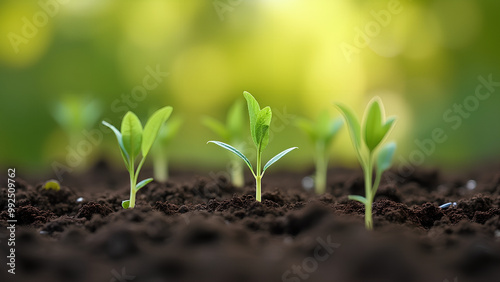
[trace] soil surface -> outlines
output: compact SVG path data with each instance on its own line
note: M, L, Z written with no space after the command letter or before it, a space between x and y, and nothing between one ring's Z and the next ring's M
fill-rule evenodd
M252 179L247 176L246 188L235 188L224 178L215 173L203 176L192 173L174 173L168 183L152 182L138 192L136 209L121 209L121 201L128 198L127 174L110 168L103 162L85 175L65 177L60 191L41 189L45 179L24 181L28 178L18 171L16 198L15 276L6 272L10 249L8 243L7 181L2 180L0 223L0 281L108 281L112 282L139 281L155 282L160 281L290 281L423 281L427 282L500 281L500 165L487 165L453 175L433 169L421 169L402 175L395 171L386 172L374 204L374 231L366 231L364 227L364 208L360 203L347 200L349 194L364 194L362 171L339 168L330 169L327 193L318 196L302 187L302 180L308 173L271 173L263 179L262 203L256 202ZM438 207L449 202L457 203L446 208Z

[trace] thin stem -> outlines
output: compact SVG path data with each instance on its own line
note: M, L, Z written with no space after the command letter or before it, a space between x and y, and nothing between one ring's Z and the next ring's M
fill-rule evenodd
M168 163L166 155L160 154L157 155L154 155L153 161L154 163L154 178L158 181L162 182L166 182L168 179Z
M129 168L128 168L130 175L130 193L129 204L129 208L134 208L135 204L135 194L136 182L137 184L134 168L134 160L132 157L129 162Z
M230 164L231 179L232 185L239 188L243 187L244 183L244 179L243 168L242 162L238 159L233 159Z
M373 200L372 189L372 172L373 166L372 155L371 151L368 156L368 158L367 163L363 167L365 168L364 172L365 176L365 196L366 200L365 207L365 225L368 230L372 230L373 228L372 217L372 204Z
M257 165L256 163L257 169L255 178L256 180L256 200L259 202L261 202L261 180L262 176L261 169L261 152L259 148L257 150Z
M317 194L321 194L325 193L326 189L327 175L328 157L326 155L325 146L324 142L317 142L316 145L316 165L315 186L315 190Z

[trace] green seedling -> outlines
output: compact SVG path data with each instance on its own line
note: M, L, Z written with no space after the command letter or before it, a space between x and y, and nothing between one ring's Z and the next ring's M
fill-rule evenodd
M42 187L46 190L52 190L59 191L61 187L60 188L60 183L56 180L47 180Z
M296 125L305 133L306 133L315 148L315 177L314 181L315 185L315 190L317 194L321 194L325 193L327 180L328 156L328 150L335 136L342 126L343 124L342 118L330 119L328 112L326 110L322 111L315 122L302 118L296 119Z
M127 112L123 118L120 131L106 121L102 121L103 124L111 129L115 134L119 145L120 151L130 176L130 199L122 202L122 207L126 209L129 208L134 208L135 204L136 194L140 189L152 181L154 178L148 178L138 183L137 182L140 171L150 150L158 135L162 126L170 116L173 109L169 105L156 111L149 119L143 129L141 122L135 114L131 111ZM136 169L135 163L141 153L142 157Z
M51 112L54 119L65 133L69 141L69 146L73 148L77 147L77 144L85 137L82 132L89 129L95 125L99 118L102 112L102 106L98 99L91 100L87 97L67 95L62 98L51 106Z
M359 201L365 205L365 225L368 230L373 229L372 216L372 206L373 200L379 186L382 174L386 170L391 166L393 156L397 145L393 142L388 143L379 149L377 149L392 129L397 117L390 117L385 120L385 113L382 102L379 97L374 97L370 102L367 107L364 114L362 127L352 110L344 105L339 103L335 104L342 114L348 126L352 142L363 170L365 179L365 197L357 195L350 195L348 199ZM375 165L375 180L372 182L374 165Z
M269 133L272 116L272 112L270 107L261 108L255 98L249 93L245 91L243 94L247 102L249 114L251 136L256 148L256 170L254 170L252 165L246 156L234 147L225 143L218 141L208 141L208 143L213 143L233 153L242 159L250 169L256 181L256 200L261 203L261 180L267 168L291 151L298 148L296 147L292 147L281 152L272 158L262 167L261 162L263 150L266 148L269 142Z
M182 119L178 118L172 118L162 127L155 143L152 148L152 152L154 173L154 178L158 181L163 182L167 182L169 176L168 159L168 155L167 148L169 148L170 144L173 139L177 134L182 124Z
M243 145L244 135L243 131L244 125L244 118L243 111L244 105L242 100L237 100L230 108L227 115L225 124L211 117L204 117L202 120L203 124L209 128L221 138L223 142L233 144L236 149L241 150ZM243 187L244 183L243 162L235 155L230 162L230 175L233 186L238 187Z

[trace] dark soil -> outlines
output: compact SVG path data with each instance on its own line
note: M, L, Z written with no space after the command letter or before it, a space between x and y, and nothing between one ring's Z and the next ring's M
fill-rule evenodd
M0 237L1 263L0 281L239 281L437 281L500 281L500 166L486 166L455 175L445 175L438 170L420 169L405 178L394 171L386 173L374 203L374 231L366 231L364 227L364 207L357 202L346 200L349 194L364 194L363 177L359 170L330 169L327 193L319 196L300 187L304 173L278 173L266 175L263 181L262 203L255 202L252 178L244 189L236 189L224 178L211 178L189 173L175 173L167 184L153 182L138 192L136 209L121 209L121 201L128 198L127 176L102 164L84 176L65 180L60 191L42 190L43 182L31 184L17 177L16 208L16 275L7 274L7 212L6 187L1 190ZM438 206L448 202L457 202L444 210Z

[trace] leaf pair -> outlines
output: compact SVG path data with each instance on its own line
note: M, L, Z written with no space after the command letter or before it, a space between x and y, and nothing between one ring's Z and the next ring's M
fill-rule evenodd
M121 131L119 131L112 125L104 121L102 123L111 129L115 134L119 144L124 160L128 167L138 156L140 152L144 158L148 154L163 124L169 117L173 109L169 105L155 112L149 119L143 129L142 125L138 117L131 111L127 112L122 121L121 127Z
M342 118L330 119L328 111L324 110L320 114L315 122L302 118L298 118L295 123L302 131L306 133L312 142L315 143L322 140L325 144L331 143L332 139L341 128L343 124Z
M244 120L242 112L243 110L243 105L242 100L237 100L230 108L227 115L225 124L214 118L206 116L202 119L202 123L222 138L226 142L231 142L238 143L243 139L242 135L243 135Z
M250 128L252 139L254 143L260 150L264 150L267 146L269 142L269 130L272 117L272 112L270 107L260 108L259 104L256 100L250 93L245 91L243 94L247 102L249 114L250 124Z
M367 106L363 120L363 127L361 127L359 120L351 109L342 104L338 103L335 104L346 120L352 141L359 157L361 158L363 141L371 155L379 145L385 138L393 127L396 117L389 117L386 122L382 104L379 97L374 97ZM361 162L365 160L360 159ZM389 150L389 148L383 150Z

